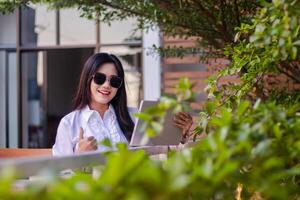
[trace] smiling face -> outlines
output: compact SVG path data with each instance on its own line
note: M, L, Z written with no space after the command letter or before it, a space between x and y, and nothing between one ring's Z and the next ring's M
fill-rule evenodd
M94 80L92 80L90 84L91 100L90 104L91 107L108 106L109 102L114 98L118 90L118 89L111 86L109 82L109 81L106 80L102 85L99 85L94 82ZM115 65L111 63L104 63L97 71L97 72L105 74L108 78L109 80L111 76L118 76L118 74Z

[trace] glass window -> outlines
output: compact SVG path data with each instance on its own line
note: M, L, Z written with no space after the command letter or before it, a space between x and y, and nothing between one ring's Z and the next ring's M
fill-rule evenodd
M19 131L18 126L19 120L18 122L19 117L18 112L18 100L19 96L18 91L18 81L17 72L16 53L14 52L10 52L12 53L8 53L8 63L7 61L8 67L7 65L8 73L8 103L9 101L8 110L8 131L9 129L8 136L8 140L9 142L8 147L13 148L18 148L19 144Z
M16 12L15 12L8 15L1 15L0 13L0 45L11 44L15 45L16 43Z
M141 73L142 66L141 68L141 48L132 48L125 46L115 46L111 47L103 47L101 48L101 52L106 52L111 53L117 56L120 60L123 65L125 73L125 83L127 94L127 102L129 107L135 107L137 108L141 99L141 93L140 93L142 85L141 84L142 80Z
M111 25L101 22L100 25L100 40L102 44L119 43L127 42L130 41L141 40L141 31L133 32L136 27L137 22L135 18L130 18L130 19L122 21L115 21L111 22Z
M73 45L78 44L95 44L96 42L96 30L95 21L86 19L87 18L80 17L80 13L76 10L72 9L65 9L60 11L60 40L61 44Z
M55 45L55 34L56 30L55 25L55 11L51 10L49 10L46 6L42 5L30 5L30 6L22 9L22 16L21 20L22 26L21 25L22 31L22 35L21 37L22 41L22 45Z
M28 131L28 137L26 142L28 142L28 147L34 148L43 147L45 138L44 132L43 121L45 117L42 115L45 113L42 104L42 89L44 85L44 81L43 72L44 68L43 64L44 54L43 52L27 52L22 54L22 63L24 84L23 88L27 88L25 96L26 101L23 104L23 111L27 114L27 118L23 120L23 124L29 128L25 131Z

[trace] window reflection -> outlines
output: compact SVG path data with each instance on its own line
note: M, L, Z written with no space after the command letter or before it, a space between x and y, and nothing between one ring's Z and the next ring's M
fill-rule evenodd
M13 44L15 45L16 43L16 28L15 23L16 25L16 12L13 12L13 13L6 15L4 15L0 14L0 28L1 26L0 33L0 45Z
M22 38L21 36L22 41L22 45L55 45L55 30L56 32L55 23L55 11L51 10L49 10L46 6L42 5L31 5L28 7L24 7L22 10L22 17L21 19L22 25L21 24L22 29Z
M8 98L8 147L13 148L17 148L19 145L19 137L18 133L19 129L18 125L19 121L18 106L18 100L19 96L18 91L18 81L17 72L16 53L14 52L9 52L7 57L8 61L7 67L8 73L8 92L7 90Z
M93 20L89 20L85 18L80 17L80 13L77 10L73 9L63 9L65 10L60 10L60 38L61 44L67 44L71 45L80 44L95 44L96 42L96 32L95 23Z
M26 69L24 80L25 78L24 84L27 84L27 94L25 94L27 97L27 102L24 102L28 105L24 107L27 113L28 139L28 146L33 148L44 147L44 129L43 125L45 117L44 114L44 109L42 103L42 90L44 86L43 81L43 68L44 68L43 64L44 52L27 52L22 54L22 66L25 71Z
M105 44L112 43L121 43L139 40L141 40L141 31L139 31L133 32L136 27L137 22L135 18L130 18L130 19L122 21L115 21L111 22L111 25L101 22L100 25L100 39L101 43Z

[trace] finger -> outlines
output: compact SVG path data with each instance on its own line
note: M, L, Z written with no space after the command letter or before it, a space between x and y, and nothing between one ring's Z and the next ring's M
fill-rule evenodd
M187 123L187 121L183 119L179 118L175 118L172 120L176 123L181 124L183 125Z
M174 119L178 120L182 120L186 121L187 120L185 116L179 113L175 115L174 118Z
M183 124L175 122L172 123L179 128L183 129L184 128L185 128Z
M90 140L90 144L94 146L96 145L97 147L97 140L95 139L91 141Z
M187 113L183 113L183 114L187 119L192 120L193 119L191 115Z
M190 121L174 120L173 123L174 125L180 128L185 130L189 130L191 128L192 124L192 122Z
M95 140L94 136L90 136L86 139L89 141Z
M186 113L184 112L178 112L178 115L182 116L186 116Z
M84 132L82 127L80 127L79 135L79 139L82 140L83 138L83 134Z
M93 140L94 141L90 141L88 146L90 150L96 150L98 148L97 141Z
M98 148L98 146L97 145L93 145L92 149L95 150L99 149Z
M192 120L192 118L189 114L181 112L179 113L176 115L175 114L176 117L186 121L188 121Z

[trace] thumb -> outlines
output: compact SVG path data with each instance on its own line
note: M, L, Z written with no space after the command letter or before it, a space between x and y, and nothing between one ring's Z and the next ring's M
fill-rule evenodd
M80 127L79 138L81 141L83 138L83 136L84 132L82 127Z

